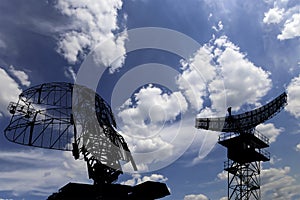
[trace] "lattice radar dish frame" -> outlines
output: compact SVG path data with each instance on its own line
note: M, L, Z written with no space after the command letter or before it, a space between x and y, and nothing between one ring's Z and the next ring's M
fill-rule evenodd
M111 109L107 102L92 90L86 87L63 82L55 82L53 83L46 83L29 88L21 93L17 102L11 102L7 108L12 115L9 125L4 131L5 136L9 141L23 145L49 149L53 149L67 151L72 151L75 159L79 158L81 152L88 163L90 178L92 178L96 172L93 168L100 165L106 169L108 175L117 171L122 173L121 168L120 161L130 162L136 171L136 166L124 138L117 132L115 119Z

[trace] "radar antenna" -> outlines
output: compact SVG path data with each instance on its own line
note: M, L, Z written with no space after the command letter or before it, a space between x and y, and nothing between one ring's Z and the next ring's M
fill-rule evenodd
M257 200L261 199L260 188L260 161L270 161L270 153L263 149L269 147L269 139L255 129L256 126L270 119L282 110L287 103L287 94L284 92L272 101L261 107L251 111L236 115L231 115L231 107L228 108L228 116L217 118L196 118L195 128L223 132L219 137L218 143L227 148L227 155L228 159L224 164L224 170L228 172L228 199L243 200L255 199Z
M79 159L81 155L87 164L89 178L94 181L94 185L69 184L62 188L60 193L52 195L49 199L57 199L74 197L78 198L81 194L74 195L77 190L85 190L84 199L91 190L98 192L88 195L93 199L110 199L114 197L126 196L129 200L129 196L138 196L138 188L135 193L131 187L122 185L116 188L109 186L117 180L119 175L122 174L121 162L126 163L131 163L133 170L137 171L137 168L126 142L122 136L117 132L115 120L110 107L101 97L92 90L86 87L69 83L59 82L40 84L30 88L22 92L19 96L18 102L11 102L7 108L12 115L9 125L4 131L5 137L12 142L24 145L49 149L72 151L74 158ZM165 184L160 185L154 182L147 185L139 184L140 188L147 187L159 189L165 193L154 193L155 198L162 197L169 194Z
M47 84L43 84L30 88L19 95L19 99L17 103L11 102L8 107L9 112L13 114L10 123L4 132L7 139L13 142L25 145L51 149L66 150L72 150L75 159L78 159L81 152L88 166L89 178L93 179L95 184L102 183L111 183L115 181L122 172L119 161L122 160L127 162L131 162L136 171L136 166L125 141L121 135L115 129L116 124L111 110L107 103L97 94L93 91L85 87L76 85L76 90L73 90L73 84L67 83L51 83ZM77 92L76 107L72 107L72 101L73 91ZM78 136L77 130L81 128L81 132ZM94 106L90 104L94 102Z

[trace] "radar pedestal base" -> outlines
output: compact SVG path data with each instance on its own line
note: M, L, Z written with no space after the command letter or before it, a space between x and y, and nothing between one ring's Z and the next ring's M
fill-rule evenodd
M49 196L47 200L61 200L70 199L87 200L85 199L94 200L139 200L137 199L151 200L158 199L170 195L170 193L165 183L148 181L141 184L134 186L123 185L117 184L110 184L94 185L78 183L69 183L61 188L60 188L58 192L53 194Z

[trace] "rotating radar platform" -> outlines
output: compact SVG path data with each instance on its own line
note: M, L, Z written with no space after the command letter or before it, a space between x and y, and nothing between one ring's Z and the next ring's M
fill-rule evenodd
M136 186L132 186L113 184L122 173L121 163L130 163L134 171L138 170L125 140L118 132L116 128L116 123L110 106L94 91L86 87L69 83L61 82L54 82L39 85L29 88L21 93L17 102L11 102L7 108L12 115L9 125L4 131L5 136L9 141L23 145L42 148L67 151L71 151L75 159L83 158L87 164L88 174L89 178L94 181L94 185L74 183L70 183L60 189L58 193L53 194L47 199L146 199L155 199L163 197L170 194L165 184L151 181L140 184Z
M228 108L228 116L216 118L196 118L195 128L221 132L218 143L227 148L227 156L228 160L224 163L224 170L228 172L228 200L261 200L260 183L260 162L265 162L270 160L270 153L265 148L269 147L269 139L255 129L256 126L272 118L286 106L287 102L287 94L284 92L273 100L261 107L251 111L240 114L234 115L231 114L231 107Z

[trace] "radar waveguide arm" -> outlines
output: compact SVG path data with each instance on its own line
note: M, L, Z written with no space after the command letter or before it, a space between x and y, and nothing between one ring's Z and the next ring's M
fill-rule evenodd
M123 137L116 130L116 123L110 107L101 97L92 90L86 87L63 82L55 82L37 85L26 90L21 93L17 102L11 102L7 108L12 115L9 125L4 131L5 136L9 141L20 144L25 145L43 148L68 151L72 151L74 158L77 159L82 155L88 166L89 178L94 179L94 184L111 183L115 181L122 172L120 161L131 162L134 170L138 170L137 169L128 147Z

